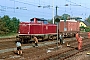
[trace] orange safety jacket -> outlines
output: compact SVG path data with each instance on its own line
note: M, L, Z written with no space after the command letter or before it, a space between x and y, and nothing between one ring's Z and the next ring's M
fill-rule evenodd
M78 40L79 43L83 42L82 41L82 37L79 37Z
M78 32L76 35L76 39L78 40L79 36Z
M88 32L88 38L90 38L90 32Z

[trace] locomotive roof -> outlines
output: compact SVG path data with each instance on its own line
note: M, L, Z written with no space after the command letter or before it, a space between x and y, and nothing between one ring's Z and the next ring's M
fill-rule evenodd
M48 21L46 19L42 18L36 18L38 22L39 21ZM29 20L33 21L35 19L33 18Z

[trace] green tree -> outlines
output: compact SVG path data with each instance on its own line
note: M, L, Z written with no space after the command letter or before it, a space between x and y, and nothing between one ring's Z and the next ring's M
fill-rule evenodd
M48 20L48 22L52 24L54 22L52 20Z
M5 28L6 26L8 30L11 30L7 27L9 27L10 19L8 15L4 15L1 19L5 24Z
M66 20L70 18L70 15L66 14L64 14L61 16L61 20Z
M9 30L8 29L5 24L6 23L2 21L0 17L0 34L7 34Z
M19 23L20 23L19 19L18 19L15 17L11 18L7 15L2 16L4 17L0 17L0 34L2 34L13 33L11 32L16 33L18 31Z
M85 27L85 31L88 32L90 32L90 27Z
M90 22L90 14L89 16L86 20L89 24Z
M18 19L15 17L14 16L11 20L10 25L11 32L17 32L18 31L19 23L20 23L19 19Z

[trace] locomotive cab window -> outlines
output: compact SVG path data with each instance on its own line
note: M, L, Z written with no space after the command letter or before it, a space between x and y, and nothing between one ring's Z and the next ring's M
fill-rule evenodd
M44 24L48 24L48 22L47 21L43 21Z

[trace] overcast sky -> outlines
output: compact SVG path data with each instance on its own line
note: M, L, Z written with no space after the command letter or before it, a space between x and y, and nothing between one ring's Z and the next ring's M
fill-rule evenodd
M89 8L90 4L90 0L54 0L54 3L53 0L0 0L0 16L7 15L8 15L12 18L13 17L17 17L17 18L21 20L19 21L28 21L32 18L35 17L39 18L52 19L53 15L53 9L54 11L54 17L56 15L55 8L57 5L58 7L57 13L60 17L62 14L68 14L72 17L77 17L78 16L83 18L83 20L89 16L90 14L90 6ZM65 6L65 4L68 4L68 6ZM50 7L45 7L45 6L49 6ZM54 9L51 7L54 6ZM42 7L37 7L40 6ZM46 8L43 8L44 7Z

